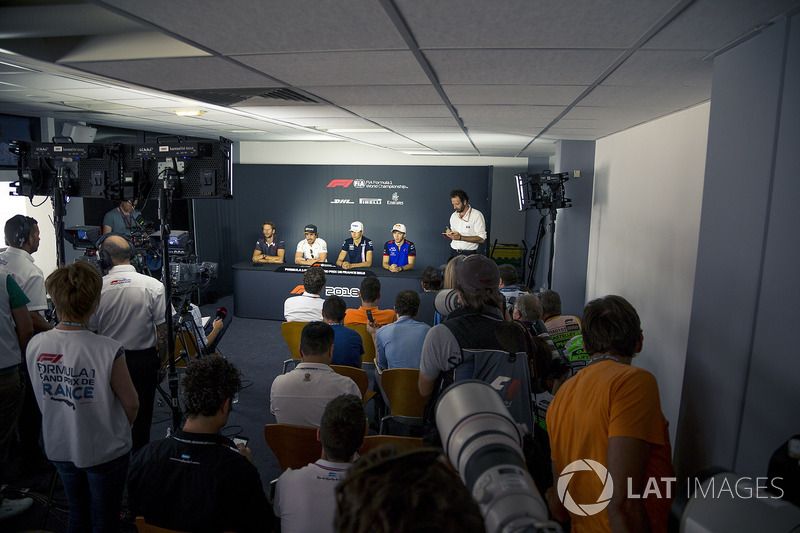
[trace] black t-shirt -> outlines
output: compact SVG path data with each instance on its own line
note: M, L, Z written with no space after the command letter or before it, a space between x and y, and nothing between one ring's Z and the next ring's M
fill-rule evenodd
M216 531L259 532L270 531L275 521L275 517L267 501L258 471L236 448L232 440L218 434L200 434L178 431L172 437L150 443L135 454L131 461L128 478L128 504L133 516L143 516L148 523L164 528L195 532Z

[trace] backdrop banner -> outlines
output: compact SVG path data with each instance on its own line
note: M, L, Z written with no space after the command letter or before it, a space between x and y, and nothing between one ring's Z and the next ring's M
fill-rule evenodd
M198 256L204 261L220 261L220 278L217 284L218 290L229 293L233 290L232 265L251 258L264 221L275 222L278 236L286 241L286 262L292 264L298 242L303 239L303 227L308 224L316 225L321 238L328 243L328 262L334 263L349 232L350 222L358 220L364 224L364 236L374 241L373 271L381 270L383 247L392 237L390 228L397 223L403 223L407 229L406 239L415 243L417 252L416 268L420 270L429 265L438 266L445 263L449 255L449 240L442 236L453 211L449 196L450 191L458 188L466 191L473 206L484 214L488 226L491 215L489 211L492 167L387 166L311 165L258 165L236 164L234 168L234 187L232 200L194 200L194 209Z

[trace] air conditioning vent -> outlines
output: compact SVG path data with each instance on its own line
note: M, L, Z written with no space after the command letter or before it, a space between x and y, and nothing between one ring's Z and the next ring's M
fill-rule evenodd
M224 107L228 107L245 102L252 99L270 99L308 103L318 103L320 102L287 88L252 88L250 89L212 89L171 91L172 94Z

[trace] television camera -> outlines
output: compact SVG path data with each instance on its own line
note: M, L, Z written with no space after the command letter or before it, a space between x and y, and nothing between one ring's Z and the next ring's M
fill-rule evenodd
M555 209L572 207L571 200L565 196L564 183L570 179L569 173L559 173L553 174L551 170L544 170L541 174L536 174L527 172L515 175L517 185L519 206L520 211L528 209Z
M528 257L529 277L527 281L527 286L535 287L535 274L542 242L546 233L545 226L545 220L549 215L551 238L547 288L552 288L552 277L555 248L555 235L557 211L559 209L572 207L572 200L566 197L564 183L570 179L569 173L554 173L550 170L545 170L540 173L532 173L528 172L515 175L518 197L519 210L536 209L540 211L547 210L542 216L539 223L536 240Z

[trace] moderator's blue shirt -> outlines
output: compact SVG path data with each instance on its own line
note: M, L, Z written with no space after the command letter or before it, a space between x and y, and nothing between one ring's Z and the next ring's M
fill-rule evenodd
M331 364L349 366L361 368L362 358L364 351L363 345L361 337L356 331L339 324L331 324L334 330L334 346Z
M398 247L394 240L390 240L384 246L383 256L389 256L389 265L396 265L401 268L409 263L408 258L416 256L416 249L413 242L406 240Z
M383 326L377 331L376 338L378 353L378 365L381 370L396 368L419 368L422 348L426 335L431 328L427 324L413 320L408 316L401 316L396 322Z
M362 263L367 261L366 257L366 253L374 250L373 244L372 240L362 236L361 242L356 246L353 238L348 238L344 241L341 250L347 252L345 260L350 263Z

